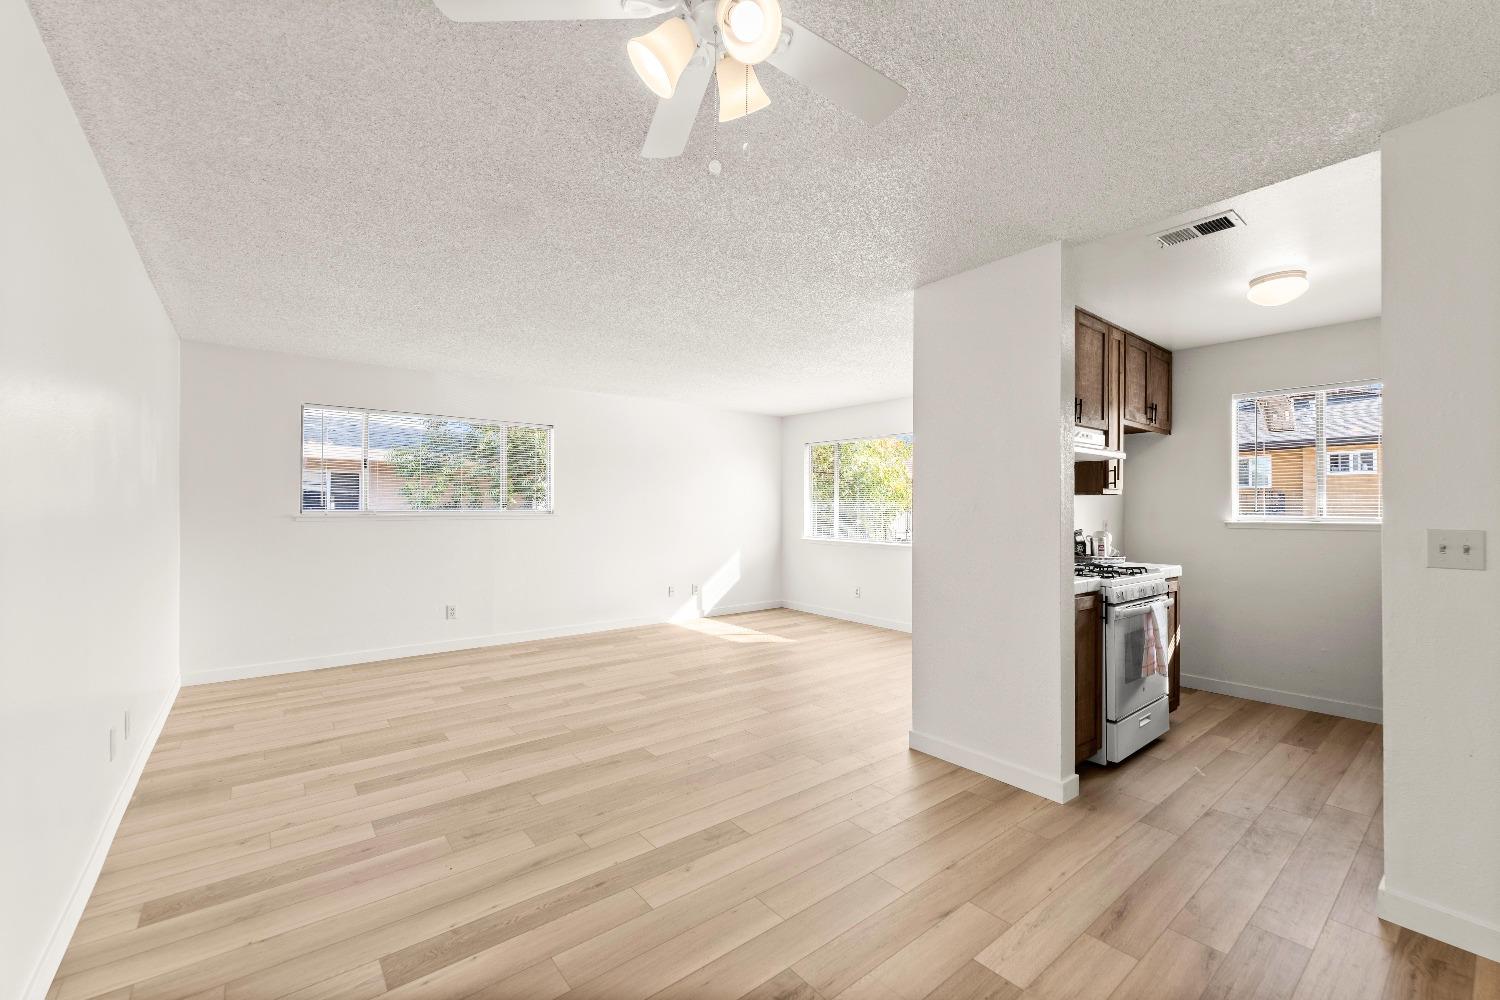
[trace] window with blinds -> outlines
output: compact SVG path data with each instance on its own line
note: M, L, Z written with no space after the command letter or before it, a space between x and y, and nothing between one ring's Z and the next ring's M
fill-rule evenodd
M1382 383L1362 382L1233 396L1232 427L1234 438L1234 474L1232 492L1232 519L1239 521L1295 522L1379 522L1382 517Z
M310 513L383 513L550 512L552 508L552 427L545 425L513 423L313 405L302 406L301 512Z
M912 537L913 463L913 437L909 434L880 437L810 443L806 446L805 538L889 544L911 544Z

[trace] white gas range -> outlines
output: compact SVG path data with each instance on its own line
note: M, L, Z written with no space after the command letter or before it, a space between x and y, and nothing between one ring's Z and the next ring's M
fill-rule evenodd
M1168 612L1174 599L1168 593L1168 579L1182 575L1180 565L1135 563L1113 560L1088 560L1075 563L1075 594L1100 593L1102 690L1104 699L1102 749L1090 760L1102 764L1120 761L1166 732L1169 725L1169 680L1168 669L1172 640L1168 633Z

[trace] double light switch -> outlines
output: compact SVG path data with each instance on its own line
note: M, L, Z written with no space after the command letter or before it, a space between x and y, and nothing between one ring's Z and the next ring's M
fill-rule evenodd
M1485 531L1475 530L1427 529L1428 567L1435 568L1482 570L1486 569L1485 554Z

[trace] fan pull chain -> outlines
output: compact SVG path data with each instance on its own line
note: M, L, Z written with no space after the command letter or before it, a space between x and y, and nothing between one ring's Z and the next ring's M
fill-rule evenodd
M714 115L711 157L708 163L707 168L710 175L717 177L722 173L722 163L719 157L720 121L722 116L723 102L722 90L715 86L718 96L719 114ZM714 31L714 49L708 56L714 64L713 72L717 75L717 65L719 46L719 28L715 24Z

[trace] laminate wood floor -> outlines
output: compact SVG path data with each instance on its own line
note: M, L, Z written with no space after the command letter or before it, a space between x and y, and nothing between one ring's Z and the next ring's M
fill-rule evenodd
M1372 910L1381 867L1381 732L1374 725L1189 691L1165 738L1121 767L1086 770L1080 799L1063 807L907 749L911 643L906 635L783 610L664 626L183 689L149 762L49 996L71 1000L477 998L880 1000L1044 998L1500 998L1500 966L1377 920Z

